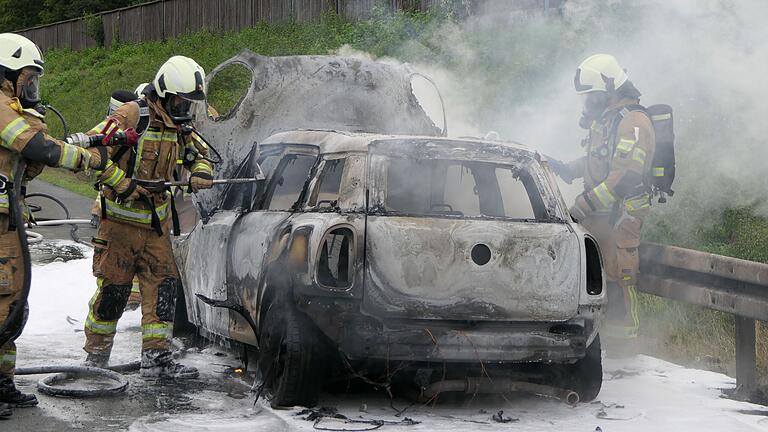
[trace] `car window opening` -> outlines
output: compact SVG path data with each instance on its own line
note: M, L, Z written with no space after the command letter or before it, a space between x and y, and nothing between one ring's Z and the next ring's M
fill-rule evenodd
M521 220L547 220L549 217L536 183L526 169L514 166L488 162L434 159L410 159L394 157L384 157L385 187L384 211L398 214L421 215L441 215L461 217L485 217Z
M285 156L272 181L272 193L266 206L270 210L291 210L293 206L299 198L316 160L315 155L308 155L294 154Z
M340 194L340 190L341 186L345 163L345 159L326 160L324 168L319 178L316 195L313 199L310 205L314 207L326 209L333 209L337 207Z
M353 235L351 230L347 228L337 228L330 232L325 238L321 247L318 265L317 277L320 284L328 287L339 288L345 288L351 285L350 277L352 237Z

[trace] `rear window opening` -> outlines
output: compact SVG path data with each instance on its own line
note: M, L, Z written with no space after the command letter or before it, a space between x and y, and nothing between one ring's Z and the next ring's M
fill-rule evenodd
M385 189L383 209L387 213L414 215L440 215L462 217L484 217L523 220L548 220L549 216L536 184L530 173L524 168L499 163L459 160L431 159L411 159L385 156L383 165L385 172Z
M336 228L329 232L325 237L322 243L318 262L317 277L318 283L324 286L332 288L348 288L352 283L350 274L353 256L352 252L353 242L353 234L351 229L347 228Z

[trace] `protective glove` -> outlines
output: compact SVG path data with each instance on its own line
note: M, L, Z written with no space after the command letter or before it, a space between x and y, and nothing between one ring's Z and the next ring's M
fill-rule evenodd
M567 164L559 160L551 158L548 158L548 162L554 173L562 179L568 184L571 184L575 177Z
M209 174L201 172L196 172L191 174L189 181L189 191L193 193L197 193L200 189L208 189L212 187L213 183L213 177Z
M151 196L150 192L135 182L134 179L124 178L115 185L114 189L117 194L117 197L120 202L126 202L133 201L140 198L142 196Z

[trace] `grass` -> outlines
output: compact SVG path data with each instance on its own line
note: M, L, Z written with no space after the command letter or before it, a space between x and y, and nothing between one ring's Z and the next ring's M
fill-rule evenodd
M94 179L82 173L76 174L64 169L51 168L47 168L34 179L50 183L89 198L96 198L97 194L93 186Z

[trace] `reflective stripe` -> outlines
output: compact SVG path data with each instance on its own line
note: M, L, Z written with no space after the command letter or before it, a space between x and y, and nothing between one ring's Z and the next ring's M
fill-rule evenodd
M193 147L195 142L196 143L201 147L205 149L208 149L208 147L206 143L196 134L192 134L191 136L194 143L192 143Z
M9 123L0 133L0 138L3 142L2 144L4 147L11 148L18 136L26 130L30 128L30 125L25 121L23 117L18 117Z
M152 212L149 210L132 208L127 206L121 205L113 201L105 199L107 216L129 221L146 224L151 224L152 218ZM168 208L168 202L166 202L154 209L162 223L167 218Z
M9 199L7 193L0 193L0 208L9 208Z
M198 172L203 172L208 174L212 174L213 172L211 167L205 162L201 161L194 163L191 169L192 174L193 173Z
M653 176L656 177L663 177L665 172L664 167L654 167L653 170Z
M173 325L170 323L159 323L155 324L148 324L142 325L142 340L155 339L169 339L172 337Z
M99 134L103 130L107 123L106 119L97 125L92 128L92 129L88 131L88 133Z
M79 163L79 155L80 151L78 147L68 144L63 144L62 149L61 156L59 162L59 166L70 169L74 169L78 167Z
M635 146L636 142L635 140L621 138L617 144L616 149L618 151L622 151L626 153L631 151L634 146Z
M90 312L85 323L85 328L96 334L108 335L115 334L117 326L117 321L102 321L96 320L92 312Z
M15 365L16 361L16 351L9 351L4 354L0 354L0 364L10 364L11 366Z
M671 113L666 113L668 114L663 114L651 116L652 121L658 121L671 119Z
M629 199L625 201L625 209L631 212L651 207L650 201L650 197L646 194L641 195L641 196Z
M132 287L131 292L140 293L139 284L138 278L134 277L132 281Z
M629 313L632 320L632 326L629 326L630 334L636 335L640 325L638 310L638 299L636 290L634 285L630 285L627 290L629 294L630 304L630 309Z
M611 206L616 200L614 196L613 196L604 181L592 190L602 205L607 208Z
M102 181L102 183L112 187L114 187L121 181L126 177L126 173L120 168L113 164L114 168L113 173L106 179Z
M638 162L642 165L644 165L646 157L646 153L643 149L639 148L635 148L633 152L632 160Z

